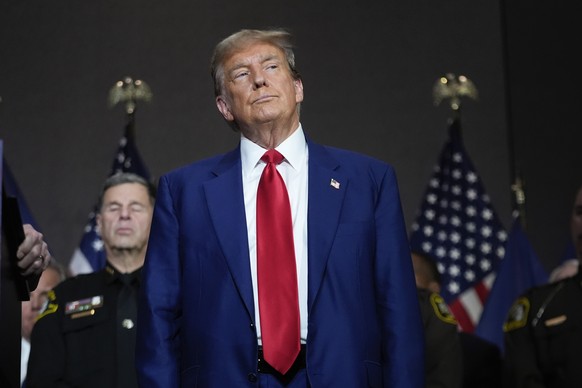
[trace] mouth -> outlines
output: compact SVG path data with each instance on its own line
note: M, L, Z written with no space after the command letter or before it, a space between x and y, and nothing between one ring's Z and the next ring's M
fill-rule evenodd
M130 228L119 228L116 230L116 234L121 235L131 235L133 232L134 231Z
M269 101L275 98L277 96L271 95L264 95L259 97L253 101L253 104L258 103L268 102Z

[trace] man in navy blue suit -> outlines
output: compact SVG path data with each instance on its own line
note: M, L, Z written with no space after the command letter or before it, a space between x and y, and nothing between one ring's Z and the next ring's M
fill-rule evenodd
M218 43L211 62L217 108L232 128L240 134L240 145L230 152L185 166L162 176L160 180L140 293L136 361L140 384L144 387L387 387L414 388L424 387L423 333L412 266L395 173L391 165L360 154L316 144L306 136L298 115L304 95L303 84L296 67L289 33L282 30L241 30ZM274 149L285 158L276 168L285 183L290 203L296 274L298 315L297 335L298 353L289 369L282 371L263 358L264 340L258 294L257 242L257 187L266 162L261 161L266 151Z

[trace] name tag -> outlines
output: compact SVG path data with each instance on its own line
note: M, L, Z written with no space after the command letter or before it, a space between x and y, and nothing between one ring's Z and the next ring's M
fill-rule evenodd
M544 322L545 326L548 327L556 326L560 324L561 324L567 320L567 316L566 315L562 315L557 317L549 319Z

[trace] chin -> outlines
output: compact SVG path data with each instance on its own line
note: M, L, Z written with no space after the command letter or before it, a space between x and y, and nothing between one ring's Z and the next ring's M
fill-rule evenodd
M118 244L112 247L114 250L123 251L127 251L136 250L139 248L134 244Z

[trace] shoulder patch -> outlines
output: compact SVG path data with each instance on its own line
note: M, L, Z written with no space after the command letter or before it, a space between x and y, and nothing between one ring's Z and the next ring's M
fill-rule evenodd
M456 319L449 309L448 306L444 300L440 295L436 293L432 293L430 296L430 302L432 306L436 316L443 321L452 324L457 325L458 323Z
M47 315L51 314L57 311L58 309L58 305L56 302L56 296L53 290L49 290L47 294L47 299L48 299L46 303L43 307L42 310L36 319L37 321L43 317Z
M519 297L514 303L510 309L506 320L503 326L503 331L508 332L525 326L527 322L527 319L530 308L530 300L526 297Z

